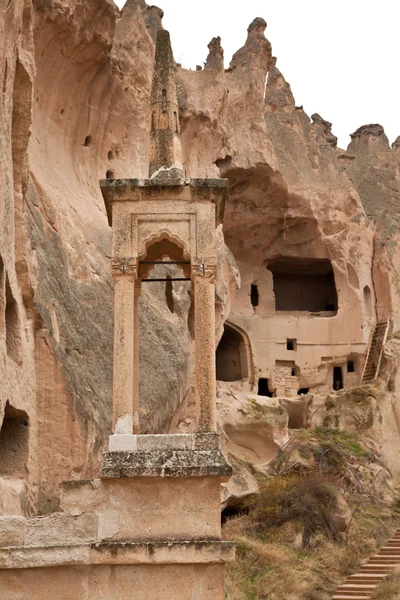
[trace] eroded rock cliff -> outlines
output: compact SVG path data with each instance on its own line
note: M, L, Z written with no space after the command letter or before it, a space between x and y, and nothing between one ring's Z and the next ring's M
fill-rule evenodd
M112 370L112 283L109 271L110 231L98 182L102 177L145 177L147 170L148 109L155 36L162 23L162 11L139 0L129 0L121 14L111 0L2 0L0 7L0 67L3 83L0 107L0 177L2 197L0 208L0 396L1 448L8 460L0 470L0 512L27 513L55 508L61 479L89 477L96 472L103 444L110 431ZM338 149L330 124L317 114L310 119L295 103L290 87L278 69L265 33L266 22L258 17L249 25L247 43L233 56L229 69L225 69L220 38L213 38L203 70L177 70L184 167L190 177L227 177L230 185L223 234L219 231L219 269L216 304L218 313L216 339L221 339L225 319L245 343L246 368L233 377L243 382L243 390L256 392L260 380L267 381L267 393L308 390L327 395L336 372L353 362L355 374L343 372L344 386L358 383L370 332L377 319L392 317L395 331L399 324L399 235L397 217L399 201L398 142L390 148L381 126L367 126L354 133L348 151ZM190 430L193 426L191 414L192 345L190 299L184 285L169 290L158 284L144 291L140 308L142 431ZM296 309L279 311L277 280L284 286L298 271L315 288L317 276L334 282L335 291L305 315ZM393 363L383 424L390 424L391 440L398 440L396 381L397 366ZM398 453L382 444L390 467L398 463ZM241 277L242 285L234 300L234 292Z

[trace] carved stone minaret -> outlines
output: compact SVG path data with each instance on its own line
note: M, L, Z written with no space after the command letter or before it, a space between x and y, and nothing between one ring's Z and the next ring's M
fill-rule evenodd
M4 517L0 527L0 597L15 598L14 589L22 590L19 596L35 600L102 598L113 600L139 599L144 600L225 600L224 579L225 564L234 559L234 543L221 540L220 483L229 479L232 470L221 452L216 424L215 329L216 227L222 220L227 180L184 179L180 159L178 112L175 87L175 69L168 33L163 31L158 34L150 118L154 123L150 138L150 179L109 179L100 181L113 236L111 269L114 281L114 365L112 434L109 438L108 451L103 454L99 477L91 480L64 482L61 498L61 511L39 519ZM188 434L140 434L138 309L142 285L153 285L152 269L159 264L181 268L179 281L186 280L190 286L194 305L196 432Z
M150 104L150 132L149 155L149 176L151 180L166 184L178 184L183 182L184 175L182 167L182 162L179 125L179 117L175 75L176 67L172 52L169 32L161 29L157 35L154 70Z

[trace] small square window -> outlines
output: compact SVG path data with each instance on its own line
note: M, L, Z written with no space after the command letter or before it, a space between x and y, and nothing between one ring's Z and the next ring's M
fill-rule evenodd
M297 340L295 339L287 339L287 344L286 342L287 348L287 350L291 351L295 351L297 348Z
M354 361L350 360L348 361L347 362L347 372L349 373L353 373L355 372L355 368Z

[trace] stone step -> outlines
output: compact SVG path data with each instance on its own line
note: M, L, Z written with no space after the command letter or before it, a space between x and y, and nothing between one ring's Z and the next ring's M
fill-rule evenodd
M361 575L370 574L376 574L376 575L389 573L394 568L385 566L380 567L380 566L377 567L373 566L371 567L369 566L365 567L361 567L357 573L353 574L354 575L363 574Z
M352 598L352 600L365 600L365 598L369 598L371 594L369 593L361 594L353 595L355 594L350 594L346 592L341 592L339 593L334 595L332 599L332 600L336 600L347 599Z
M332 598L332 600L365 600L369 598L370 594L357 595L357 596L346 594L335 594Z
M377 583L382 581L387 575L386 573L378 574L372 574L362 573L364 574L359 574L350 576L347 580L348 583Z
M381 555L369 560L371 565L378 564L394 564L394 565L399 563L399 557L391 555Z
M373 591L400 563L400 530L396 530L390 540L385 543L375 555L371 556L367 562L360 566L358 571L347 578L336 590L332 600L365 600L369 599Z
M370 592L353 592L355 593L343 591L338 591L332 599L345 598L351 599L351 598L359 600L360 599L364 600L365 598L369 598L371 594Z
M379 562L379 560L383 560L381 561L386 562L392 558L395 562L400 559L400 556L396 554L390 553L392 554L379 554L375 555L370 558L370 562Z
M356 589L352 590L344 589L338 589L335 594L340 594L345 595L351 598L355 596L362 596L366 598L369 598L371 594L372 594L376 587L377 586L374 586L370 589L365 590L361 589Z
M382 565L370 566L366 565L366 566L360 568L358 572L358 573L362 573L364 574L368 573L375 574L380 574L378 573L386 574L394 570L394 567Z
M354 584L350 583L346 583L338 587L337 592L366 592L370 591L371 592L376 588L376 584L364 584L358 583Z
M392 554L380 554L374 556L369 559L369 564L374 563L378 563L381 561L386 564L388 562L392 561L396 564L399 560L400 556Z
M336 593L372 593L372 591L376 588L376 584L363 585L361 584L344 584L340 586L337 588Z
M386 544L386 547L390 547L392 548L399 547L400 543L400 540L399 539L393 542L390 542Z

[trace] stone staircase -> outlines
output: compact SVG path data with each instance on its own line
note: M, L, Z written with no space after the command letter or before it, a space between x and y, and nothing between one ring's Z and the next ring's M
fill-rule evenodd
M363 564L357 573L348 577L346 581L338 587L332 600L364 600L369 598L374 590L395 568L400 562L400 530L397 530L392 538L381 548L377 554L370 557L367 563Z
M382 357L384 345L386 341L387 336L390 323L390 319L377 323L374 328L371 338L363 371L361 379L362 384L374 380L378 375Z

